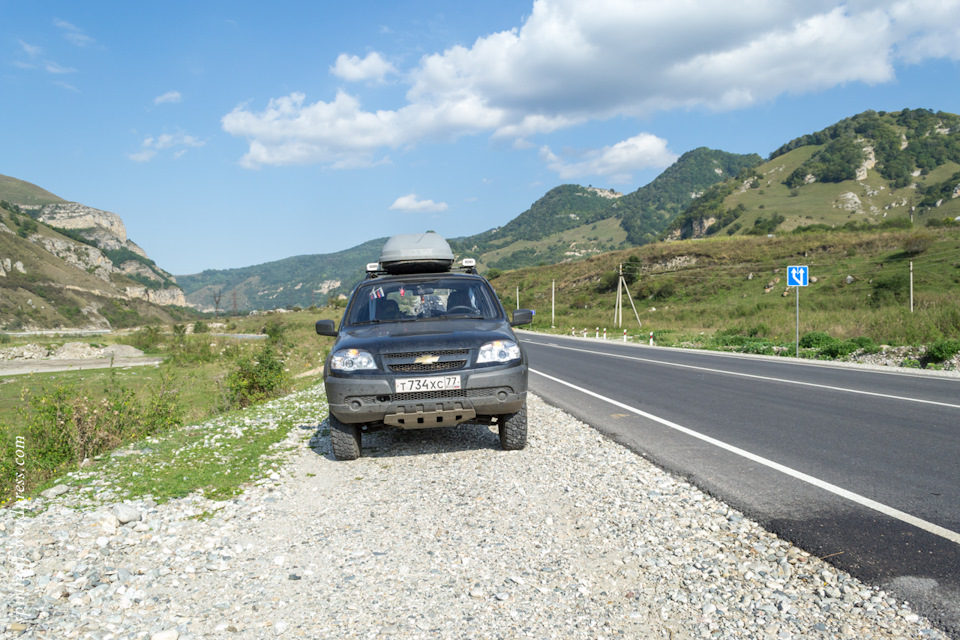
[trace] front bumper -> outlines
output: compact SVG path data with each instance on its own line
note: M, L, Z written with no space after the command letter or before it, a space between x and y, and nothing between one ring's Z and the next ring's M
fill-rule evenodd
M394 380L403 376L388 375L374 376L329 376L325 378L325 386L330 412L342 422L350 424L386 425L407 429L414 429L450 426L468 421L518 412L526 401L528 370L526 363L513 366L478 370L470 369L453 372L461 376L461 389L455 390L402 393L395 392Z

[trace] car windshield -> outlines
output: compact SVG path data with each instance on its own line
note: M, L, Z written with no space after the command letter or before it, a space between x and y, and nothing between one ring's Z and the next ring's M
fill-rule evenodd
M463 317L493 319L499 318L498 306L486 284L482 280L471 278L439 277L435 279L419 279L409 281L393 280L386 282L374 280L363 284L358 288L347 312L346 325L375 322L392 322L451 317Z

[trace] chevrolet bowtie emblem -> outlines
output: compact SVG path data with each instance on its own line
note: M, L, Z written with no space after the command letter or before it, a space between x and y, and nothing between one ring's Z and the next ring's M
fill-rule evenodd
M427 355L419 356L415 361L416 364L433 364L439 362L439 356L428 354Z

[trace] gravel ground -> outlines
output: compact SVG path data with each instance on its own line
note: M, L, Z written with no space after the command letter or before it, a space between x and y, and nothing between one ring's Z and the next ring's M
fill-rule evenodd
M9 510L0 515L0 538L3 544L0 625L3 637L180 640L191 638L558 638L562 639L809 638L947 638L904 604L786 543L689 484L679 481L569 416L531 396L529 403L530 441L525 451L501 452L495 431L482 426L415 432L385 432L364 437L364 457L354 462L333 461L326 424L293 430L279 448L277 469L232 501L214 502L196 494L158 506L148 498L124 505L109 503L110 491L92 498L72 491L48 501L41 516L15 519ZM318 422L325 414L320 386L286 401L316 404Z

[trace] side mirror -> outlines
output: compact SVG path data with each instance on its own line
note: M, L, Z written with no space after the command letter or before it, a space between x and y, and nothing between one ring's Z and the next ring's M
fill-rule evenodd
M533 317L533 311L528 309L517 309L512 312L512 320L510 323L511 326L518 326L532 323Z
M324 319L326 320L320 320L316 322L316 333L319 335L336 337L338 334L334 320Z

